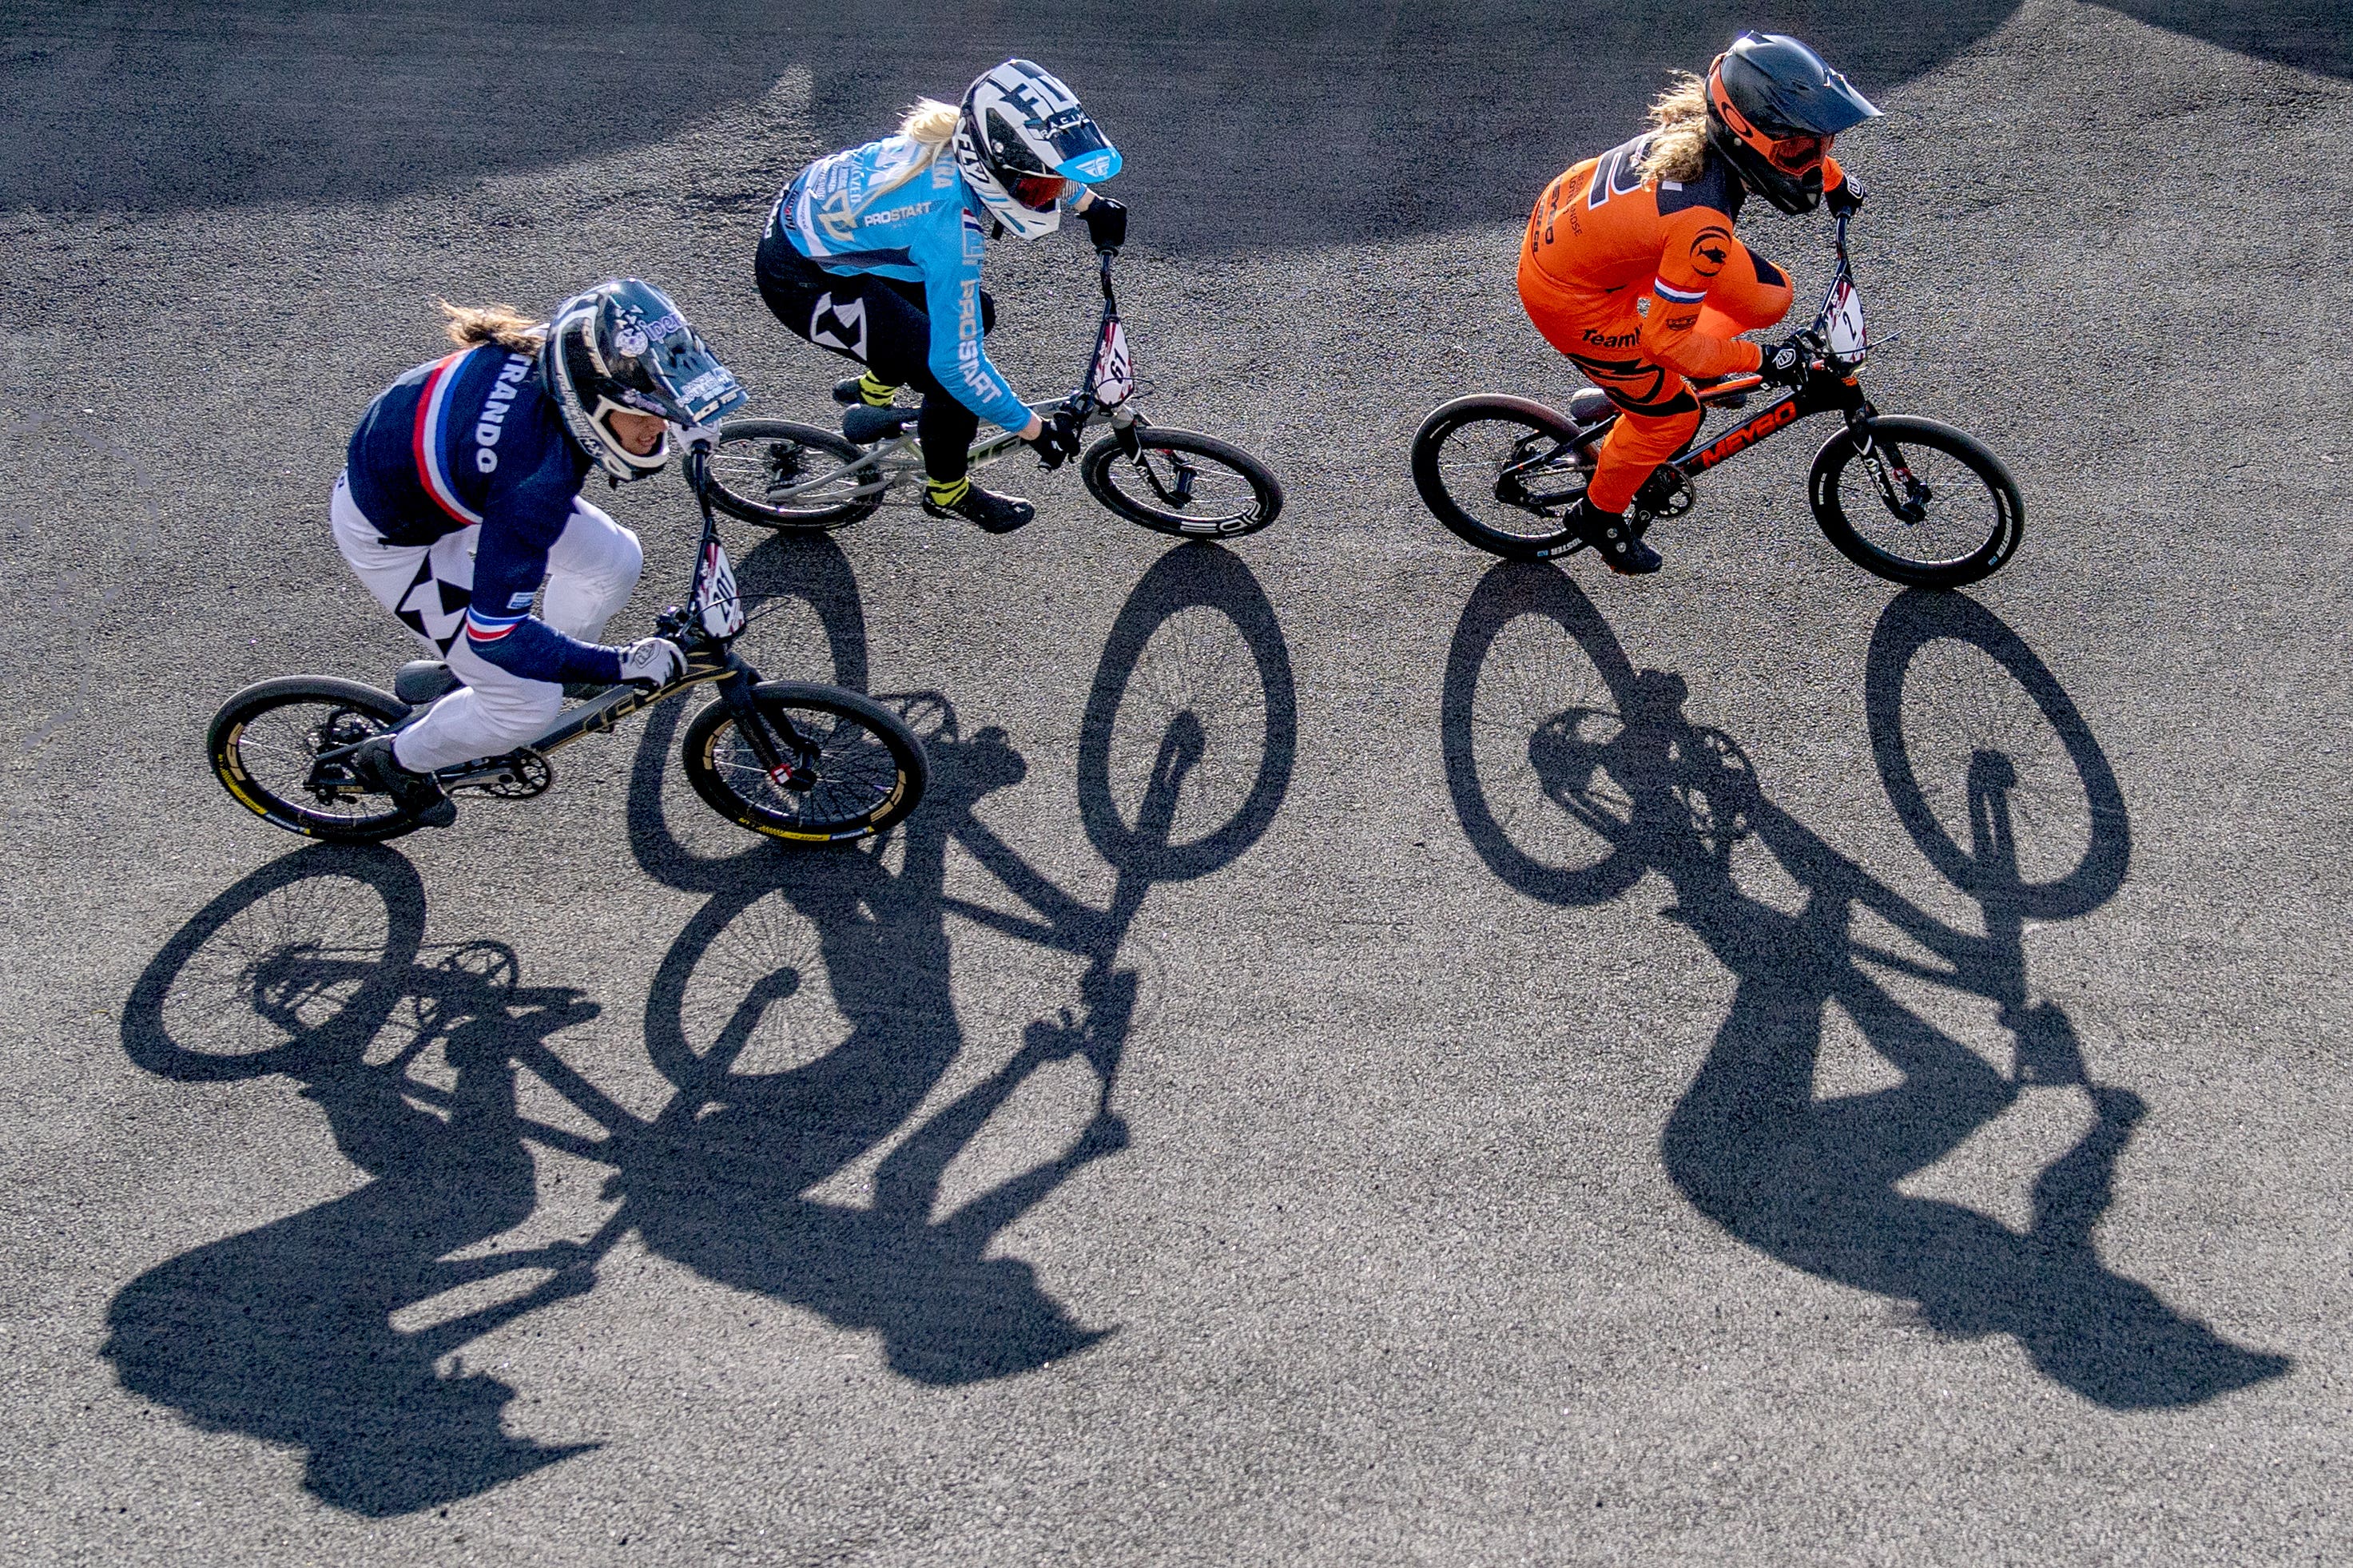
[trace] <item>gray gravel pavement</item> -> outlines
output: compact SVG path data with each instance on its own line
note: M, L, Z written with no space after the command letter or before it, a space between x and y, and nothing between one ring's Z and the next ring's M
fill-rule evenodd
M577 29L550 8L12 7L0 70L0 763L11 868L0 883L0 1557L34 1563L2324 1563L2348 1554L2348 240L2353 91L2340 7L2077 4L1786 8L1888 111L1852 149L1874 196L1854 232L1880 405L1963 424L2009 458L2028 499L2024 551L1967 596L1901 595L1846 563L1811 527L1802 431L1713 474L1652 580L1494 563L1430 521L1403 465L1422 414L1463 390L1571 391L1512 295L1518 224L1545 177L1623 134L1664 66L1702 60L1750 14L1713 3L1578 36L1555 7L1070 6L1049 26L859 1L786 19L746 5ZM238 685L295 669L387 680L404 644L334 556L323 503L356 411L433 344L432 300L543 301L614 271L663 281L775 415L820 416L833 367L772 323L748 285L750 244L780 179L1019 43L1064 71L1128 152L1122 300L1156 415L1264 453L1291 492L1282 521L1233 548L1178 547L1108 517L1066 476L1024 478L1039 521L995 540L892 510L824 542L729 535L744 579L780 605L745 641L763 668L912 695L935 759L933 797L884 848L797 855L744 842L676 776L677 712L561 754L554 792L372 853L301 847L237 810L205 769L204 723ZM1001 363L1041 387L1072 374L1094 321L1083 251L1060 239L993 258ZM670 479L612 498L649 549L630 632L676 595L694 534ZM1764 214L1743 231L1817 289L1825 229ZM1152 782L1165 746L1199 746L1171 802Z

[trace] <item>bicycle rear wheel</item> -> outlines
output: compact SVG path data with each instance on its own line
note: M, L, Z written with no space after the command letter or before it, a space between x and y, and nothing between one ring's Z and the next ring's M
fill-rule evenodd
M879 503L879 492L860 498L855 492L882 477L875 465L848 474L836 471L866 455L839 433L786 421L744 419L723 422L707 469L712 501L719 510L743 521L782 531L838 528L871 516Z
M1886 580L1910 586L1949 589L1978 581L1997 571L2016 551L2022 533L2023 503L2017 486L1999 458L1971 436L1936 420L1884 416L1869 421L1871 450L1863 452L1851 428L1835 434L1819 452L1810 480L1810 500L1819 525L1830 542L1856 564Z
M1081 476L1091 494L1114 514L1160 532L1186 538L1231 539L1261 530L1279 516L1284 499L1279 481L1255 457L1229 444L1203 435L1139 423L1133 429L1140 446L1131 457L1118 434L1105 435L1082 455Z
M869 837L889 829L914 809L928 784L928 765L921 742L902 718L881 704L843 689L803 683L768 682L754 688L750 696L768 742L787 762L791 773L781 778L772 773L733 708L724 700L707 705L690 724L682 746L682 764L696 793L717 813L753 831L795 842L832 842Z
M207 752L215 774L237 803L276 826L316 839L347 843L376 842L412 831L418 824L380 794L370 793L343 763L319 764L320 752L354 744L389 730L411 710L391 695L359 683L331 678L297 676L263 681L235 694L216 716L207 733Z
M1578 535L1561 525L1562 515L1582 496L1589 468L1579 463L1574 448L1562 445L1580 434L1580 426L1537 402L1513 396L1477 394L1442 405L1424 421L1410 447L1415 485L1433 516L1467 542L1508 560L1540 560L1566 553L1578 543Z

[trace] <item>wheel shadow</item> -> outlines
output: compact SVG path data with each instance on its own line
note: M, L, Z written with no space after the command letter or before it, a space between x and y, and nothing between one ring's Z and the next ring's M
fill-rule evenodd
M1130 1133L1112 1101L1136 1016L1139 977L1123 949L1154 885L1212 873L1244 854L1278 814L1296 752L1295 706L1289 660L1271 605L1240 558L1212 545L1171 550L1140 582L1113 622L1077 745L1080 806L1091 839L1118 874L1103 909L1070 895L978 817L980 800L1026 781L1029 766L998 727L963 735L954 708L935 693L890 696L923 731L934 783L895 840L812 853L760 847L716 862L683 847L664 792L667 739L649 731L632 781L632 843L649 875L713 894L665 957L647 1004L648 1046L679 1093L649 1129L635 1130L605 1109L623 1223L656 1252L719 1281L788 1301L846 1329L878 1333L892 1371L923 1383L951 1385L1024 1373L1087 1348L1109 1331L1079 1324L1020 1258L988 1255L998 1235L1088 1166L1127 1147ZM970 1044L952 990L950 915L1084 962L1074 1002L1029 1024L1005 1063L902 1134ZM1094 1079L1093 1113L1066 1145L938 1215L947 1169L1023 1085L1056 1063L1082 1061ZM865 668L856 596L777 584L818 610L839 670ZM946 892L950 847L968 854L1014 901L1012 907ZM819 1195L814 1190L885 1145L866 1204ZM1221 621L1226 646L1189 617ZM761 1052L792 1065L752 1067Z
M1457 626L1440 716L1450 787L1470 841L1500 879L1527 895L1566 906L1607 902L1654 870L1674 889L1667 917L1692 931L1737 980L1733 1001L1707 1058L1669 1118L1661 1148L1667 1173L1694 1206L1730 1234L1796 1268L1909 1303L1939 1333L2011 1336L2044 1374L2103 1407L2134 1409L2192 1405L2286 1372L2288 1359L2237 1346L2105 1265L2093 1231L2113 1197L2116 1166L2146 1110L2137 1094L2093 1075L2066 1010L2030 992L2022 940L2025 921L2088 914L2121 886L2129 860L2129 820L2114 775L2082 715L2025 643L1983 607L1957 595L1905 594L1891 604L1873 636L1865 684L1873 747L1898 816L1928 858L1981 911L1979 931L1955 929L1898 893L1767 798L1736 741L1688 720L1682 677L1633 668L1590 600L1552 567L1505 563L1484 577ZM2021 1233L1970 1207L1899 1190L2036 1087L2080 1091L2093 1114L2091 1129L2034 1179L2031 1223ZM1817 1098L1826 1011L1835 1005L1901 1081L1878 1091ZM1923 984L1993 1002L2014 1054L2005 1071L1898 997ZM1743 888L1760 848L1798 891L1770 902Z
M519 986L513 952L495 942L423 947L424 889L407 862L388 851L314 847L280 858L225 891L176 934L142 977L124 1016L125 1048L148 1069L187 1082L289 1073L325 1117L341 1152L369 1179L348 1195L180 1255L131 1280L111 1300L102 1352L124 1390L177 1411L200 1429L237 1433L305 1450L304 1489L326 1504L371 1518L415 1512L476 1494L596 1445L551 1446L507 1435L501 1421L513 1387L441 1359L516 1317L586 1289L592 1278L565 1247L456 1257L524 1222L535 1206L533 1164L516 1110L514 1059L598 1010L576 990ZM448 1292L488 1287L500 1300L406 1331L393 1322ZM434 1057L432 1082L412 1071Z
M999 728L964 734L952 706L933 693L886 697L920 723L934 763L931 795L890 839L809 853L762 842L716 854L673 816L666 765L682 703L659 710L631 775L629 839L646 872L706 900L659 963L644 1007L648 1050L676 1092L652 1115L635 1115L556 1055L549 1038L600 1012L579 991L521 985L517 954L499 942L427 946L423 884L406 860L385 848L305 847L248 876L192 917L148 965L125 1008L124 1049L146 1069L187 1083L286 1075L323 1111L340 1150L370 1178L353 1194L169 1259L117 1292L103 1352L123 1387L198 1425L303 1448L306 1489L331 1506L374 1518L413 1512L473 1495L583 1450L507 1435L501 1417L515 1389L461 1364L464 1346L527 1313L593 1289L600 1261L625 1236L708 1279L782 1300L880 1340L893 1373L934 1386L1016 1375L1084 1350L1113 1331L1081 1323L1022 1258L990 1254L1007 1227L1130 1140L1113 1099L1139 1012L1131 931L1153 885L1212 873L1247 851L1280 811L1297 743L1289 658L1271 609L1245 565L1216 546L1185 545L1146 573L1117 619L1080 736L1079 793L1118 875L1105 908L1071 896L977 819L977 804L1031 772ZM1083 961L1073 1001L1028 1023L1004 1062L927 1111L971 1040L952 988L950 915ZM1065 1061L1092 1074L1092 1106L1075 1134L942 1213L949 1168L1026 1083ZM813 608L837 678L863 679L863 616L840 553L823 543L748 559L746 582ZM536 1208L533 1145L607 1166L615 1212L586 1239L499 1249ZM518 1072L528 1071L600 1131L586 1134L519 1113ZM993 876L1008 904L947 894L951 845ZM878 1154L868 1203L818 1190ZM1211 619L1240 646L1212 657Z

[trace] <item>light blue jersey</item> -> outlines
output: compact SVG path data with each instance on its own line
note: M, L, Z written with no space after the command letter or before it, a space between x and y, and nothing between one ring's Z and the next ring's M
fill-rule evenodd
M924 285L930 327L928 365L935 379L980 416L1015 432L1026 426L1031 413L984 353L980 292L989 222L947 152L895 136L828 156L808 166L780 195L770 218L770 230L783 232L799 253L829 273L872 274Z

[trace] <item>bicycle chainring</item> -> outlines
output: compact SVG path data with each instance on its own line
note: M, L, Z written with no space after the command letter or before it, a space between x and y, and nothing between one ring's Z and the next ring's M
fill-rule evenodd
M453 782L449 787L470 790L501 799L529 799L543 793L553 784L553 764L544 754L526 746L484 763L485 773L478 777Z
M1678 468L1663 465L1652 472L1637 492L1633 507L1654 520L1679 516L1689 510L1695 502L1696 494L1691 482Z

